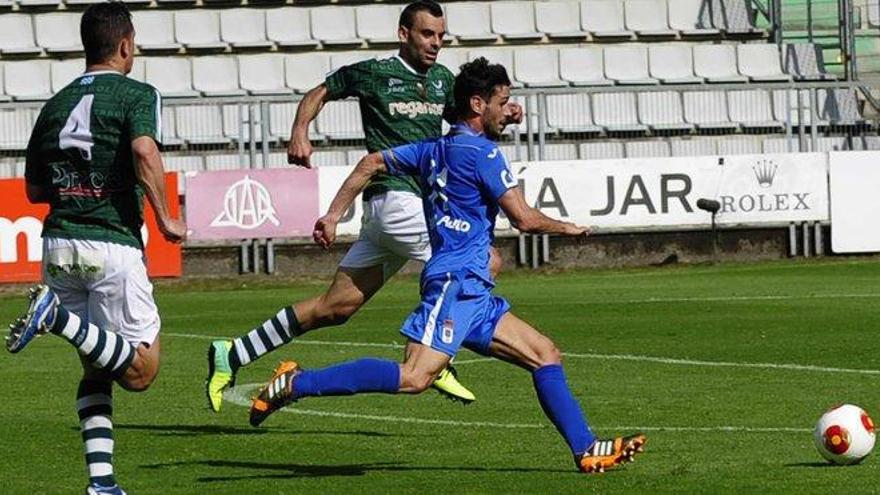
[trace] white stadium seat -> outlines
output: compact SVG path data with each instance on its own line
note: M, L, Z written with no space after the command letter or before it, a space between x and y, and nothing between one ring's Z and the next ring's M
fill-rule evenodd
M559 49L560 69L560 77L575 86L600 86L613 85L613 81L605 77L603 50L599 47L580 47L572 48L567 47Z
M608 46L604 50L605 76L619 84L656 84L660 82L650 77L648 63L648 55L646 47L642 45L628 45L623 44Z
M666 44L648 45L649 71L650 75L665 84L684 84L701 83L703 79L694 75L692 49L686 44Z
M3 72L4 68L2 64L0 64L0 102L7 102L11 100L11 97L5 94Z
M711 26L711 19L708 14L709 4L707 0L667 0L668 4L668 12L669 26L673 29L679 31L683 37L697 36L695 37L715 36L719 35L721 31Z
M131 72L126 76L132 79L142 82L145 82L145 61L144 57L136 57L133 63Z
M732 91L727 92L729 114L731 121L736 122L748 128L780 128L784 125L776 120L773 114L770 91L757 89L756 90Z
M337 52L330 55L330 71L334 71L342 67L354 64L366 60L379 58L380 56L378 52L366 51L350 51L346 52Z
M514 66L514 59L513 50L508 48L477 48L479 49L470 50L468 54L469 61L473 61L477 58L482 57L486 58L490 63L499 64L505 67L510 78L513 87L522 87L521 83L515 79Z
M366 6L358 6L355 13L356 17L357 36L371 44L395 44L399 42L397 33L398 31L398 23L401 9L397 6L383 5L370 5Z
M563 143L547 143L544 147L544 153L543 160L578 160L578 150L575 144Z
M167 147L172 146L179 146L183 144L183 140L178 135L177 130L176 107L169 105L162 105L162 130L161 141L163 145Z
M459 71L460 66L467 62L467 50L460 48L444 48L440 50L437 60L437 63L441 64L457 75Z
M539 1L534 3L537 30L546 34L551 40L582 39L588 34L581 29L580 20L580 4L576 1L564 0L562 1Z
M775 44L763 43L758 44L743 44L737 45L737 51L738 69L740 73L750 78L750 80L757 82L772 82L791 81L791 76L783 73L781 63L779 50Z
M235 49L267 49L272 47L272 43L266 37L266 18L263 10L240 8L222 10L220 14L220 33L222 41L228 43Z
M144 73L146 82L154 86L162 96L167 98L199 96L199 92L193 89L192 80L192 71L190 59L175 57L151 57L145 59Z
M734 136L725 136L717 141L718 151L719 155L757 154L762 153L762 144L759 138L752 136L732 137Z
M283 141L287 141L290 136L293 122L294 122L298 106L298 102L290 102L286 103L271 103L269 109L270 135L275 139ZM311 140L317 140L321 138L317 131L314 119L309 126L309 135Z
M640 122L647 125L656 130L692 130L695 125L685 122L683 114L682 100L680 94L674 91L664 91L662 92L642 92L638 94L638 114Z
M176 131L179 138L191 144L220 145L230 143L230 139L224 135L221 107L215 104L175 106Z
M238 70L236 59L231 56L203 56L192 58L193 88L207 96L240 96L247 93L239 87Z
M580 159L585 160L618 159L625 156L623 143L618 141L590 141L579 144L579 153Z
M275 95L292 94L292 90L286 87L284 61L283 56L276 54L245 55L238 58L239 66L239 77L241 88L254 95Z
M497 35L491 32L491 20L488 2L455 2L445 5L445 13L447 21L447 31L463 42L491 42L497 40Z
M361 114L358 102L353 100L344 100L330 103L324 106L317 118L317 129L319 133L326 136L331 139L340 140L363 139L364 134L361 122Z
M558 53L555 48L519 48L514 51L514 70L516 79L529 87L563 87L569 84L559 79L559 66Z
M670 140L670 144L672 156L714 156L718 154L717 143L715 139L697 138L692 139L674 139Z
M579 93L575 94L547 94L547 122L549 127L564 132L589 133L597 133L601 131L601 127L596 126L593 121L591 108L590 95L586 93Z
M249 105L242 104L230 104L222 106L223 124L223 132L226 137L234 141L240 141L248 142L250 139L250 127L248 120L251 116L249 110ZM254 138L256 142L260 142L262 138L261 105L253 105L253 126L255 131ZM268 135L266 139L271 139Z
M686 122L694 124L699 129L719 129L732 130L738 128L737 124L731 122L728 112L726 95L724 91L683 91L684 118Z
M625 25L628 30L633 31L639 36L650 37L675 37L676 31L670 28L668 24L666 0L625 0L624 5L624 11Z
M859 111L859 107L858 100L854 91L850 89L818 89L817 96L820 120L839 125L850 125L860 123L863 119Z
M799 126L802 121L804 125L809 125L813 122L812 107L818 108L817 104L811 101L810 92L807 90L802 91L798 90L782 90L772 90L772 98L774 119L784 124L789 123L793 126ZM816 123L823 124L828 124L820 119Z
M605 128L610 132L643 132L647 130L646 126L639 122L636 104L636 95L632 93L598 93L592 95L592 107L594 120L596 124Z
M311 21L307 11L301 8L285 7L286 8L269 9L265 11L267 36L269 40L273 41L281 48L307 48L317 46L318 42L311 37Z
M504 39L511 41L538 41L543 38L543 34L536 31L534 4L530 1L516 0L518 1L496 1L490 2L490 14L493 32L502 35Z
M837 80L836 76L826 72L822 50L818 45L810 43L790 43L785 45L784 68L785 72L793 76L799 80Z
M213 154L205 156L205 169L208 171L220 171L246 169L250 168L247 156L243 157L237 154ZM259 168L261 154L257 154L257 164Z
M622 2L618 0L583 0L581 3L581 25L583 30L589 32L591 36L598 39L607 38L631 38L634 34L625 28L624 11Z
M217 11L197 10L182 10L176 12L174 17L175 31L175 36L178 42L182 43L189 50L221 50L227 47L226 43L222 42L220 38L220 26L219 15Z
M7 150L20 150L26 148L35 119L36 115L33 110L25 108L8 108L4 109L0 109L0 149Z
M31 15L5 13L0 16L0 52L4 55L21 55L32 56L40 54L42 50L36 45Z
M37 44L45 49L47 53L63 55L81 52L83 50L80 37L79 27L81 15L72 13L49 13L35 16L35 31Z
M45 100L51 96L50 62L45 60L32 60L28 61L5 62L3 73L5 90L6 94L17 100Z
M627 141L624 144L626 158L643 158L666 157L672 156L669 144L666 140L659 140L653 139L651 140Z
M334 6L330 7L318 7L310 9L312 33L313 38L318 39L324 45L335 47L354 47L362 44L362 40L357 36L354 9L350 7Z
M732 45L693 45L693 51L694 71L697 76L705 78L710 82L727 83L747 82L749 78L738 73L736 58L736 48Z
M176 42L174 28L174 16L172 12L166 11L133 11L132 16L136 32L135 41L139 48L143 51L175 51L180 49L181 45Z
M311 160L310 160L313 166L321 167L326 166L343 166L348 165L348 157L346 151L330 150L319 150L312 153Z
M72 82L75 79L84 73L85 69L85 64L83 60L77 59L72 60L58 61L52 61L50 69L52 93L56 93Z
M324 81L325 77L330 69L329 58L325 53L305 53L303 54L289 55L285 56L285 79L287 87L292 89L299 93L305 93Z

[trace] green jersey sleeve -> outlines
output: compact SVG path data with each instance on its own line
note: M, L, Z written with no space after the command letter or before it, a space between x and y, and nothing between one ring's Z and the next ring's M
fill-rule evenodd
M353 96L358 97L362 96L364 92L365 86L371 82L373 77L373 67L375 63L375 59L370 59L341 67L327 76L324 83L328 91L328 98L331 100L338 100Z
M43 127L43 112L41 111L36 121L28 143L26 153L25 178L27 183L36 185L45 186L48 181L47 166L38 160L38 149L39 147L37 138L40 134Z
M162 143L161 118L161 97L156 89L148 86L143 92L143 95L135 101L127 117L132 140L144 136L148 136L154 139L158 143Z

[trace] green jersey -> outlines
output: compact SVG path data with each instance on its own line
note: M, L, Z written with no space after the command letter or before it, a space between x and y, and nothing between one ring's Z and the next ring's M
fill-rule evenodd
M142 136L148 136L161 143L161 97L155 88L112 71L100 71L82 75L60 91L45 104L36 122L27 148L26 179L28 183L42 186L49 194L50 212L44 222L43 236L104 241L144 248L140 232L143 222L143 191L136 177L131 141Z
M325 85L331 100L353 97L358 97L365 134L367 151L374 152L421 140L440 136L442 132L442 118L452 112L454 76L446 67L435 63L424 75L411 68L399 55L384 59L370 59L340 68L326 78ZM389 191L408 191L421 195L415 178L383 175L374 179L364 192L364 199Z

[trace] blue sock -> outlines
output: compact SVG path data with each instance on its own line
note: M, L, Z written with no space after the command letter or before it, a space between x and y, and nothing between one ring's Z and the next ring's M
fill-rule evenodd
M562 365L545 365L533 371L533 381L541 406L547 416L567 442L573 454L577 456L584 453L595 440L595 436L590 429L579 404L573 396L567 384Z
M400 385L400 371L399 364L393 361L369 358L365 358L315 370L305 370L296 377L294 389L294 399L312 396L339 396L373 392L398 393Z

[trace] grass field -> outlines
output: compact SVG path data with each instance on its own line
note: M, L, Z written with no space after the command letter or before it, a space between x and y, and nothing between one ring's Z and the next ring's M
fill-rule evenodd
M567 374L594 427L602 435L641 429L650 436L646 454L625 469L599 476L577 474L564 443L542 415L526 372L464 351L458 357L460 377L479 397L468 408L445 400L431 391L417 397L369 396L305 400L269 419L262 430L249 427L243 401L282 358L294 358L310 368L365 355L395 358L401 354L400 323L417 301L417 279L404 278L394 281L346 326L310 334L240 372L239 384L218 416L208 411L203 394L206 346L213 336L236 336L264 320L285 304L320 291L324 283L246 279L157 285L157 297L163 316L163 367L157 383L144 395L116 391L116 470L121 484L132 494L209 493L609 493L613 491L700 493L877 493L880 462L875 456L855 467L828 467L812 447L811 427L824 409L838 401L854 402L880 418L880 262L861 260L827 261L536 274L524 272L503 275L498 290L511 300L515 312L549 334L566 353ZM18 355L0 355L1 493L80 493L86 479L73 401L79 371L74 351L58 338L44 337ZM21 296L0 296L0 320L10 320L23 309Z

